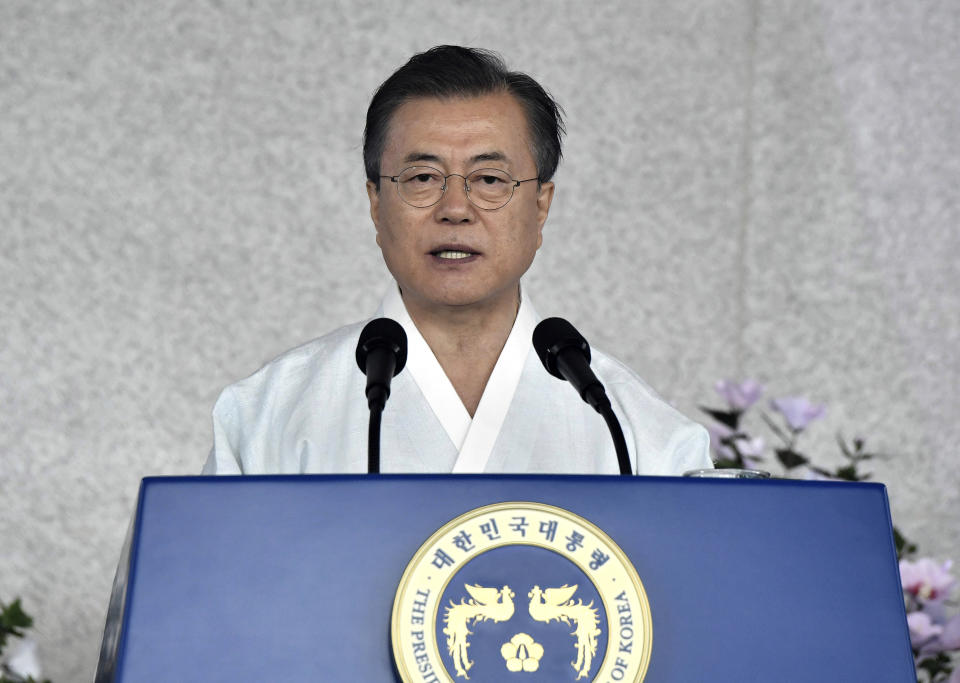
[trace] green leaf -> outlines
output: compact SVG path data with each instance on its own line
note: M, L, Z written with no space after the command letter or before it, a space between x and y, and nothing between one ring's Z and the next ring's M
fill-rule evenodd
M854 464L838 468L835 474L836 478L847 481L855 482L868 480L871 475L869 474L860 474L857 470L857 466Z
M926 656L917 663L918 668L927 671L930 675L930 680L934 680L938 674L947 674L951 673L953 668L951 664L949 656L942 652L935 655L930 655Z
M895 525L893 528L894 541L898 559L902 559L906 556L914 554L917 550L917 546L906 538Z
M742 413L738 411L724 411L703 406L699 406L701 410L709 415L719 422L735 431L738 429L739 420Z
M5 606L0 601L0 651L1 653L9 636L23 637L24 633L23 630L32 626L33 622L32 618L23 611L19 597L11 603Z
M11 628L30 628L33 623L32 618L23 611L20 598L18 598L0 611L0 626Z
M789 470L808 463L809 459L791 449L784 448L786 449L778 449L775 451L778 459L785 468Z

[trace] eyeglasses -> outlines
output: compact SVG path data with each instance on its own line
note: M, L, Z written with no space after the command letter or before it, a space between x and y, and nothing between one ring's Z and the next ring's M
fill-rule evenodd
M427 208L439 202L447 189L447 179L454 175L464 179L466 194L471 203L483 210L495 210L503 207L511 200L515 190L521 183L534 181L539 178L516 180L502 170L486 168L476 170L465 176L456 173L444 175L439 169L427 166L414 166L403 169L397 176L379 176L396 184L399 196L405 203L418 208Z

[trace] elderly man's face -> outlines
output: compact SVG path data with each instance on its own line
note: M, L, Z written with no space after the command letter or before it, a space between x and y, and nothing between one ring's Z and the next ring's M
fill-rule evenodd
M443 198L431 207L417 208L401 200L394 182L382 178L379 193L372 182L367 183L372 218L386 265L401 287L407 305L434 310L444 307L491 307L516 305L519 279L529 267L542 241L542 230L553 195L553 183L522 182L506 205L496 210L483 210L469 201L462 177L449 177ZM475 97L446 99L422 98L405 103L392 116L381 164L381 174L394 177L409 166L431 166L446 174L468 175L481 168L500 169L519 181L537 176L525 115L517 100L507 93Z

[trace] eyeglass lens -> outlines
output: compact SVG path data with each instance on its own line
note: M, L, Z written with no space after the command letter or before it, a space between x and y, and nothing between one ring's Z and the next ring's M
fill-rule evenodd
M446 179L441 171L432 167L416 166L402 170L397 179L398 190L402 199L413 206L423 208L428 207L440 201L445 189ZM496 209L506 204L512 196L515 184L514 180L504 172L496 169L479 169L467 175L466 186L468 198L478 207L486 209Z

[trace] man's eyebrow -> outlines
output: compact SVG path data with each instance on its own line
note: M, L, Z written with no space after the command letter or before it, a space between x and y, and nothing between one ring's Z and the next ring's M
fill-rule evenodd
M492 152L487 152L476 155L472 158L472 162L501 161L508 162L509 158L503 152L497 151L490 151Z
M403 163L416 163L421 162L442 163L441 158L434 154L425 152L415 151L406 155L403 159ZM470 161L474 163L494 161L503 162L510 162L506 154L500 151L490 151L481 153L473 156Z
M403 158L403 163L425 162L433 162L438 163L441 161L438 156L430 153L414 151L410 153Z

